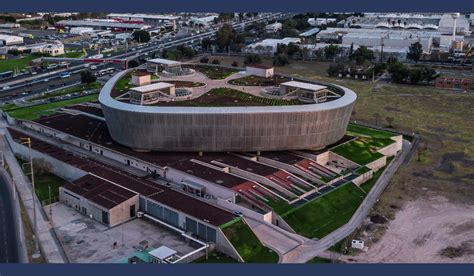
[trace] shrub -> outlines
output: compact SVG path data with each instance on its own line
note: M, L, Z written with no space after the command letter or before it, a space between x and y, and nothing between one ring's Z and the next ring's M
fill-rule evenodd
M238 67L239 66L237 61L233 61L231 65L233 67Z
M209 58L207 57L203 57L200 59L200 63L208 63L209 62Z
M215 58L212 62L212 64L218 65L219 63L220 65L220 61L216 59Z

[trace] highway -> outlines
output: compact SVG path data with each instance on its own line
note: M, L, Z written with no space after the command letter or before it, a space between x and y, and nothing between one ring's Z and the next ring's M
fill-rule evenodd
M186 45L195 45L204 39L213 37L217 32L219 28L214 28L214 29L197 34L174 39L174 40L165 42L161 40L147 43L145 46L138 46L124 53L120 53L106 57L106 59L125 59L130 60L135 59L146 54L151 54L164 50L162 49L172 48L183 44ZM62 72L67 71L71 73L71 75L77 74L86 69L86 64L81 64L58 70L52 71L25 78L15 79L11 81L2 83L0 87L3 87L3 91L0 92L2 96L12 95L14 90L22 89L30 85L44 81L48 82L50 80L59 78L59 74ZM232 27L237 30L242 30L245 25L261 21L263 21L286 16L282 13L274 13L253 18L239 22L231 23ZM103 63L96 66L100 68L111 65Z
M19 232L17 229L17 223L15 222L14 209L12 197L12 193L10 187L9 179L5 177L4 173L0 173L0 263L20 263L19 251L20 245L19 236Z

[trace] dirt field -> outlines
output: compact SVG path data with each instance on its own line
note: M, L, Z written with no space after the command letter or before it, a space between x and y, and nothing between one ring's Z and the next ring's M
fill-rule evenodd
M443 197L436 196L426 200L418 200L409 202L396 214L396 218L389 223L387 230L379 242L369 246L368 251L361 253L356 256L345 256L341 260L347 262L380 263L436 263L440 262L465 263L474 263L474 206L470 205L456 204L451 203Z
M461 234L455 234L462 226L468 212L473 212L474 198L474 93L464 93L438 89L428 86L417 86L393 84L384 82L377 82L334 79L327 77L326 70L329 64L320 62L293 62L288 66L276 68L276 72L291 73L311 79L320 79L349 87L357 93L358 98L351 120L387 126L387 117L392 117L394 128L419 133L426 148L419 160L416 153L409 163L402 166L393 178L371 214L384 216L393 222L389 226L375 227L365 239L377 241L367 255L367 261L387 261L396 249L393 240L400 236L409 244L394 256L400 256L398 260L426 262L446 262L463 261L462 257L454 260L439 256L439 250L452 245L447 251L447 255L458 252L457 247L463 242ZM420 251L416 250L417 258L405 252L418 248L410 244L429 230L433 231L433 236L426 239ZM470 241L461 251L474 250L474 242ZM379 260L369 258L376 255L381 255ZM464 260L473 262L472 255ZM438 205L441 197L444 205ZM359 230L354 237L360 234L363 230ZM474 240L472 231L469 239ZM465 241L469 240L464 232ZM443 244L437 239L444 239ZM474 225L470 224L471 231Z

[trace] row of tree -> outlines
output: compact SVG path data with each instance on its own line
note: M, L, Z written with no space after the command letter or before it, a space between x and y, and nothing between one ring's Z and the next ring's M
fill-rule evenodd
M388 64L388 71L391 75L392 82L403 83L407 83L416 84L424 82L425 84L429 84L432 81L437 78L437 72L433 69L429 67L417 68L411 68L406 65L398 61Z

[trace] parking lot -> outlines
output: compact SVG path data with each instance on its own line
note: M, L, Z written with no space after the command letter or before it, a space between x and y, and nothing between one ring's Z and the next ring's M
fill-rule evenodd
M192 246L178 234L171 232L155 223L141 219L135 219L118 226L110 228L84 216L75 210L61 203L56 203L46 207L46 213L53 218L53 226L68 258L71 263L115 263L139 251L139 244L143 241L147 241L150 248L157 248L164 245L177 251L180 256L195 250ZM118 246L113 246L115 242Z

